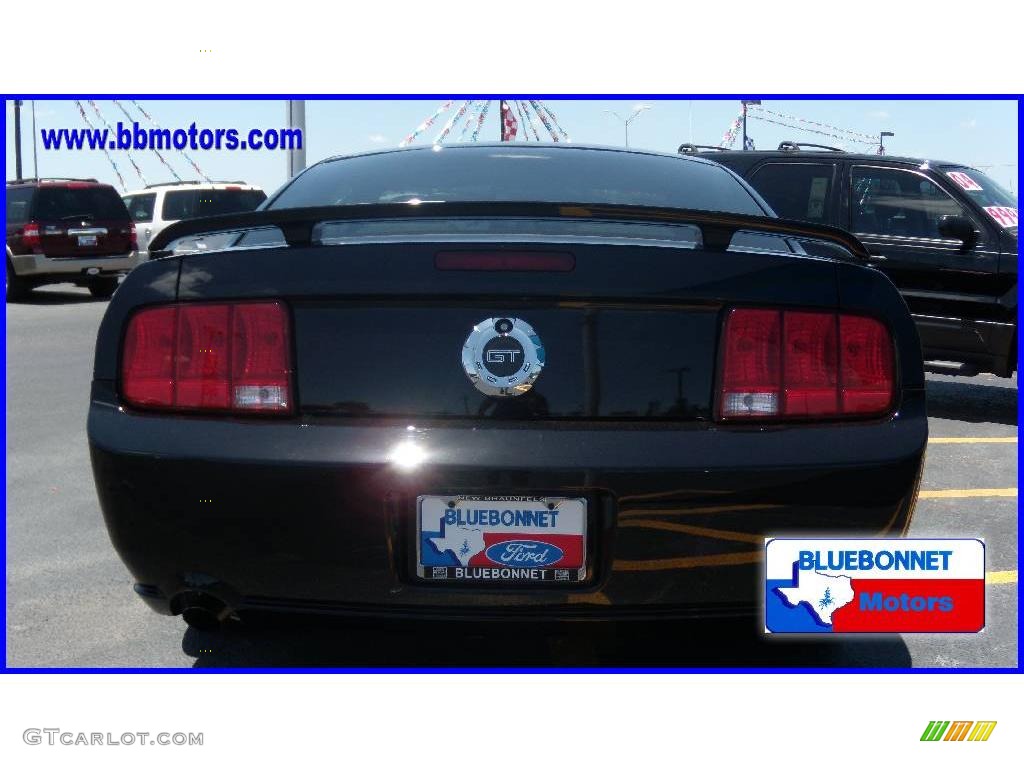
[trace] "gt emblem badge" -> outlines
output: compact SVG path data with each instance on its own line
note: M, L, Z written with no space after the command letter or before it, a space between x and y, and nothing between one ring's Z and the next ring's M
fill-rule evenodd
M462 353L463 368L471 383L480 391L487 395L497 397L511 397L521 395L530 390L545 364L545 352L540 340L531 325L518 318L489 318L477 324L467 338Z

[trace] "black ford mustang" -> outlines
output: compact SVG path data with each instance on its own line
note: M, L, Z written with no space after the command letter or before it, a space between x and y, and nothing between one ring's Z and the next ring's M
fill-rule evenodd
M757 614L765 534L899 535L908 528L928 437L920 344L907 308L888 278L868 266L862 244L839 230L778 219L754 191L730 171L698 158L582 147L476 145L382 152L323 161L292 180L257 212L186 222L170 227L150 245L155 258L130 274L111 302L98 335L88 432L97 491L113 542L151 607L204 627L253 610L479 618L605 618ZM182 246L202 232L238 232L233 247L213 253Z

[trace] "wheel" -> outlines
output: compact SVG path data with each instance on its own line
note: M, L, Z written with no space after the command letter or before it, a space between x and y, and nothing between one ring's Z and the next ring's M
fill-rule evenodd
M114 293L118 286L117 278L98 278L90 282L88 287L91 295L97 298L110 298Z
M31 291L31 286L26 283L24 279L19 277L14 273L13 268L9 259L6 259L6 276L5 289L7 301L17 301L25 297Z

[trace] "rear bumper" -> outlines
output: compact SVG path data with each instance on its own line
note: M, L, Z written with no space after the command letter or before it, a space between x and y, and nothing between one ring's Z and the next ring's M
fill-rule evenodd
M88 277L87 270L96 269L99 275L112 276L127 273L147 259L146 252L133 252L127 254L88 258L69 257L65 258L54 258L39 254L17 255L10 257L14 272L18 277L33 278L61 277L68 278L81 276L84 280Z
M185 593L211 594L234 609L449 618L512 619L636 618L751 614L760 602L762 537L777 534L900 535L910 523L927 437L923 391L906 393L900 413L885 422L764 429L724 429L695 425L673 428L490 424L416 428L317 420L251 422L138 415L119 408L97 385L90 411L88 430L96 486L112 542L136 580L136 590L157 612L177 613ZM419 583L414 577L415 499L420 494L571 495L589 499L590 583L566 589L476 588ZM428 460L415 470L399 470L386 460L396 444L411 438L423 446Z

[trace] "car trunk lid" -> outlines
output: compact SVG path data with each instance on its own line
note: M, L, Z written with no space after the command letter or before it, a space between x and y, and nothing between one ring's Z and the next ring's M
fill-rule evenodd
M723 308L738 303L808 306L834 308L838 296L833 261L756 250L710 251L691 245L653 245L636 241L601 244L518 238L516 243L460 240L357 243L300 248L255 248L182 256L179 299L282 298L292 307L298 407L304 415L355 418L536 420L678 422L710 419ZM492 397L474 388L463 368L463 349L475 325L503 319L525 322L533 328L544 351L544 368L532 388L517 397ZM552 269L503 269L509 254L537 253ZM481 268L445 269L452 253L482 254ZM554 254L572 257L572 270L561 269L564 259L547 259Z

